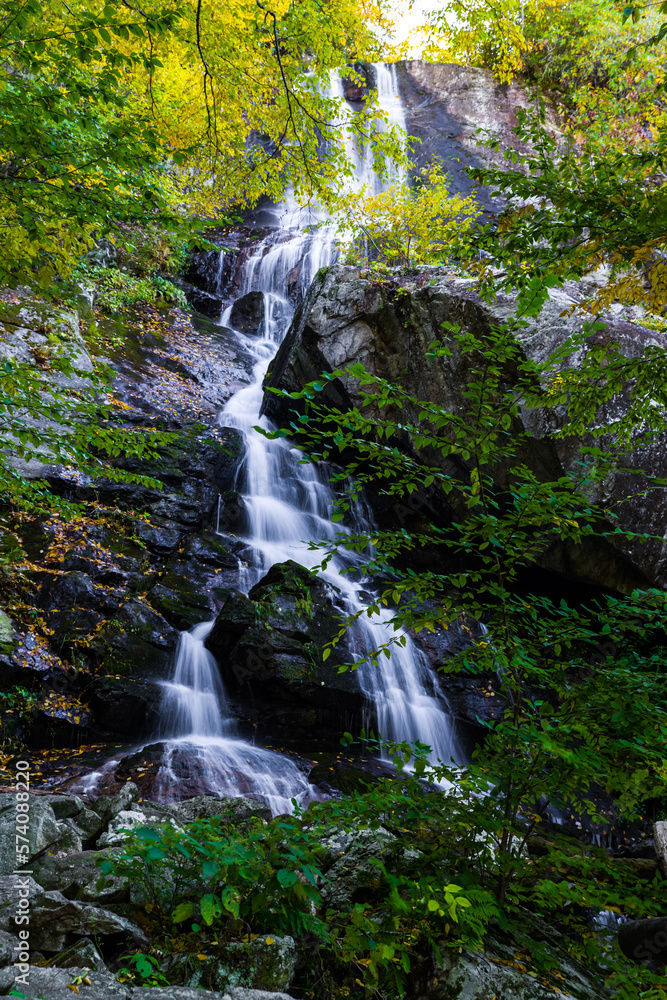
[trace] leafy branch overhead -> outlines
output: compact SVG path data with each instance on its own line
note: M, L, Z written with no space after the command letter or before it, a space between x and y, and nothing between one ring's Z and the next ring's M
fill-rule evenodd
M340 0L324 15L317 3L277 4L270 10L250 0L226 4L196 2L105 5L79 0L71 4L25 2L18 10L12 0L0 2L0 51L4 55L0 82L0 229L3 239L0 278L38 273L43 284L68 270L98 236L115 234L119 225L129 219L196 228L195 216L214 216L230 204L253 204L262 194L279 200L287 182L306 200L316 195L325 203L336 182L350 172L341 135L344 128L361 137L371 136L374 105L358 116L327 91L330 69L378 53L378 35L388 24L382 0L371 0L361 5ZM396 136L390 128L373 139L380 156L399 149Z

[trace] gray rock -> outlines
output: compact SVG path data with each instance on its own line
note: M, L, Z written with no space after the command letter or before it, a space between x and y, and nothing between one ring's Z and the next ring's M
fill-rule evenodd
M106 966L96 947L90 939L82 938L56 956L51 962L54 967L61 968L86 968L92 971L99 972L106 971Z
M292 981L296 969L297 951L294 939L290 936L280 937L269 935L263 935L248 943L232 942L218 945L217 956L204 962L191 955L177 955L169 967L169 977L181 980L189 987L197 988L203 984L227 992L232 986L271 991L285 990Z
M171 987L133 989L130 995L130 1000L293 1000L293 998L282 992L270 992L239 987L232 987L223 993L182 987L169 986Z
M80 853L83 849L83 840L81 832L71 819L58 822L59 835L56 844L52 845L51 852L62 854Z
M12 651L15 645L15 639L13 629L13 625L11 620L4 611L0 610L0 652L7 654Z
M343 909L350 901L355 890L367 882L374 882L377 878L377 868L370 861L383 857L391 852L392 845L396 840L395 836L380 827L378 830L362 830L349 839L346 833L327 842L327 848L336 859L325 871L326 881L321 890L323 899L328 907Z
M155 988L134 988L130 994L130 1000L176 1000L230 1000L227 994L220 993L179 986L168 986Z
M31 925L31 946L41 951L60 952L65 946L68 935L72 934L81 936L119 934L124 933L130 936L141 947L148 947L149 941L139 927L127 919L102 908L72 900L67 900L62 893L53 890L37 896L32 904Z
M300 406L268 390L296 391L325 372L358 362L378 376L402 385L409 394L460 414L469 404L462 392L469 378L469 356L460 350L456 334L448 334L449 358L428 359L429 344L441 335L446 321L485 339L492 325L502 323L515 314L515 299L503 295L491 304L480 301L470 280L454 277L442 268L423 269L417 278L405 279L401 295L370 278L358 268L337 264L313 284L267 374L263 410L277 424L287 426ZM667 547L659 541L642 544L619 536L614 545L604 538L589 538L576 545L556 540L540 557L540 565L551 572L626 593L649 582L667 586ZM551 439L544 415L535 410L521 414L519 430L528 434L515 460L526 462L540 481L552 481L576 469L579 455L577 442ZM605 495L598 498L616 504L619 528L667 537L667 499L652 492L645 498L631 479L618 475L604 486ZM576 299L556 289L542 311L518 337L526 357L539 362L583 326L582 314L563 315ZM639 357L647 347L667 347L667 336L608 316L606 329L594 336L595 344L617 342L623 356ZM466 510L450 507L438 493L421 492L410 519L416 530L431 523L449 523ZM345 410L362 402L358 381L348 376L328 382L318 402ZM667 474L667 452L662 441L635 451L625 459L629 467L644 469L652 475ZM380 523L396 527L397 505L370 493ZM419 407L403 406L402 421L419 423ZM500 464L493 472L498 486L505 489L509 466ZM420 452L406 437L405 448L431 465L433 455ZM466 476L446 459L435 459L447 472Z
M26 913L31 914L34 901L43 895L43 889L32 876L0 875L0 931L15 937L16 933L16 926L15 919L20 907L20 914Z
M517 122L516 108L532 106L530 92L518 81L499 86L491 71L482 68L417 60L396 63L399 88L405 104L408 134L417 140L414 156L416 167L423 167L435 160L444 161L452 193L470 194L474 189L480 203L487 209L497 210L500 199L492 199L486 189L479 190L466 172L466 167L473 165L504 165L503 152L507 146L525 152L526 146L518 141L511 130ZM502 134L501 149L492 150L480 145L477 131L481 128ZM545 104L547 128L558 130L557 113L547 98Z
M175 804L171 807L175 818L179 823L188 823L196 819L222 816L234 821L244 821L256 816L269 821L272 815L270 809L261 802L243 797L224 799L207 796L198 796Z
M101 821L99 816L94 810L89 808L79 796L70 794L56 794L47 797L57 820L71 820L79 830L84 839L94 836L99 830L101 826Z
M99 851L91 850L63 857L46 854L36 861L33 866L34 875L46 890L59 889L68 899L76 899L83 902L113 902L122 901L127 892L125 880L112 876L106 876L106 887L98 892L96 885L101 873L98 861L109 857L111 852L107 850Z
M132 809L122 810L110 821L107 831L98 839L97 847L102 848L121 843L127 838L127 832L139 826L169 822L173 822L171 809L142 803L141 807L134 805Z
M52 807L47 797L30 795L28 802L29 808L29 820L27 824L28 854L23 856L29 860L59 841L65 832L58 824ZM16 841L17 830L16 793L8 793L0 797L0 875L5 875L16 870L17 866Z
M102 797L93 804L93 809L100 817L103 823L107 824L122 811L127 810L131 803L136 802L139 796L139 791L136 785L132 782L128 782L111 798Z
M19 885L25 884L29 894L31 949L52 952L62 952L69 934L81 936L115 934L124 933L130 935L140 947L147 947L148 940L143 932L131 921L108 910L75 900L69 900L59 890L45 890L30 876L5 876L0 879L0 929L11 933L15 933Z
M81 997L90 1000L293 1000L287 994L248 989L234 988L223 993L179 987L141 988L128 983L120 983L108 972L91 972L84 967L74 967L65 969L31 966L28 974L29 986L18 984L29 1000L71 1000L75 994L68 987L77 976L88 975L92 986L81 986ZM12 978L7 990L13 985L13 971Z
M13 988L16 981L16 969L12 966L0 968L0 995L7 995Z
M88 975L92 986L82 985L81 990L81 997L90 1000L129 1000L135 992L126 984L121 984L107 971L94 972L82 967L62 968L30 966L27 976L28 984L17 983L17 987L31 1000L71 1000L76 995L69 987L76 977Z
M267 992L263 990L249 989L238 987L232 987L227 991L232 1000L293 1000L287 994L280 992Z
M93 264L105 267L112 267L117 259L118 254L117 249L113 243L105 237L102 237L96 241L96 246L84 255L86 260Z
M0 931L0 969L12 964L15 960L17 947L19 942L18 938L5 931Z
M452 953L445 951L443 955L443 963L435 969L432 984L425 994L423 1000L488 1000L494 996L499 1000L553 1000L555 993L554 989L541 983L536 972L531 975L531 970L522 971L512 966L513 954L499 956L492 953ZM589 974L575 963L567 960L560 964L563 978L553 977L553 984L561 1000L606 1000L608 995L603 987L598 987L594 972Z

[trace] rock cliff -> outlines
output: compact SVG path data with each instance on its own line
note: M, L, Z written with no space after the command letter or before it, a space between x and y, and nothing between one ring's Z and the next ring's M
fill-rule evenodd
M272 390L297 391L326 372L360 361L374 375L403 386L408 394L458 412L467 405L461 391L466 381L467 361L457 347L456 334L447 334L452 356L435 360L427 356L430 344L442 335L444 322L485 337L491 326L513 318L516 302L504 295L491 304L480 301L472 282L436 268L392 280L381 280L353 266L335 265L311 290L278 352L265 381L264 411L279 425L288 426L293 415L290 402ZM598 540L577 545L555 543L542 559L546 570L583 583L626 592L650 582L663 587L667 581L664 565L664 545L659 539L640 546L637 542L611 544ZM565 292L554 292L541 314L517 335L527 358L541 360L583 326L582 314L562 315L577 301ZM650 531L661 539L667 530L667 499L662 491L644 495L641 482L634 486L634 495L626 498L631 479L620 471L614 481L606 483L604 500L618 503L620 527L629 531ZM553 439L535 414L522 416L530 440L523 457L540 480L556 479L575 466L577 449ZM625 357L639 357L647 346L667 347L666 335L608 316L604 330L591 335L595 343L616 341ZM322 396L328 405L343 409L360 404L357 382L348 376L331 381ZM667 453L660 443L636 451L625 459L628 469L637 468L662 476L667 465ZM447 511L432 512L425 498L424 511L446 519ZM498 486L504 486L502 468L498 470ZM407 409L407 419L418 417Z

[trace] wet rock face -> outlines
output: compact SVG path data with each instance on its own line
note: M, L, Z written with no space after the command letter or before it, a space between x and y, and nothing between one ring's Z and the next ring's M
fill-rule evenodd
M504 165L503 150L508 147L522 152L527 148L516 139L512 129L517 123L516 108L533 106L530 93L516 81L500 85L491 72L480 68L415 60L396 63L397 76L405 107L408 134L417 140L414 150L414 162L418 169L436 160L442 161L450 179L452 192L467 195L475 191L479 201L487 212L496 212L503 202L499 199L493 199L485 189L481 189L465 172L468 166ZM503 144L500 150L491 150L479 145L479 128L499 134ZM554 131L558 129L558 116L547 100L546 105L546 125Z
M160 704L162 699L162 687L153 681L136 678L120 678L104 676L93 679L89 689L89 703L98 728L103 731L133 738L152 732L159 721Z
M216 427L217 410L247 377L247 365L230 333L200 318L195 330L191 316L178 310L153 310L115 319L97 318L100 329L123 336L123 349L111 359L116 372L113 392L118 404L114 419L124 427L171 432L173 439L161 446L156 459L115 459L126 472L160 479L162 488L135 482L92 481L57 466L40 464L27 475L46 478L55 494L82 503L85 514L68 522L34 516L23 518L15 533L31 564L29 574L35 610L48 632L35 635L2 617L0 621L0 682L6 689L18 684L38 696L30 711L8 721L28 744L37 747L66 747L101 739L132 739L150 734L159 712L160 680L170 675L180 630L215 616L231 588L238 585L239 558L231 551L232 542L216 534L216 527L229 532L240 526L243 510L234 488L243 453L242 436L236 429ZM20 300L18 307L26 323L25 338L6 339L15 354L32 345L30 325L51 323L43 309ZM71 332L76 344L82 343L78 324ZM56 309L52 322L65 321Z
M187 285L185 289L188 300L194 309L203 315L214 319L218 319L222 313L223 302L221 298L194 286Z
M251 291L236 301L232 308L229 322L234 329L243 333L255 335L259 334L264 320L265 307L263 294L259 291Z
M468 405L461 391L469 377L467 356L460 351L455 334L448 334L451 357L436 359L427 357L431 341L442 337L443 324L447 322L485 338L494 322L502 322L514 316L514 301L503 296L491 305L480 302L470 281L447 275L442 269L423 270L417 278L379 284L354 267L337 265L315 282L267 373L263 410L278 426L288 426L294 415L292 404L269 390L297 391L326 372L360 361L370 372L404 387L410 395L440 404L455 413ZM664 586L667 582L661 543L621 542L614 546L598 538L575 545L556 542L540 561L544 570L579 582L627 592L650 581ZM521 333L521 345L528 357L541 360L581 327L581 317L561 315L575 300L564 292L555 292L539 317ZM551 440L537 413L526 415L524 426L532 438L519 455L542 481L557 479L575 466L578 453L570 446ZM620 526L663 536L667 530L667 499L654 495L642 497L640 479L633 500L618 504ZM603 336L618 342L624 355L635 358L649 345L667 346L667 337L629 323L619 323L611 318ZM394 528L409 516L412 524L434 520L446 523L453 512L433 507L433 497L421 493L411 502L415 509L399 516L395 510L377 510ZM345 376L329 383L319 397L325 404L344 410L362 402L355 380ZM627 457L629 465L660 475L667 465L667 455L659 445ZM621 500L627 485L619 475L610 490ZM500 465L494 472L500 488L506 485L507 468ZM403 446L416 457L431 462L434 456L421 455L408 439ZM404 409L406 419L418 421L418 410Z
M343 712L361 717L365 703L353 672L339 674L321 657L324 644L339 631L340 611L335 590L294 562L289 561L274 566L247 596L237 592L230 593L204 644L218 659L226 688L242 701L245 712L275 712L278 705L283 705L290 728L296 726L305 733L314 726L339 731ZM345 647L338 647L333 658L336 663L345 659Z

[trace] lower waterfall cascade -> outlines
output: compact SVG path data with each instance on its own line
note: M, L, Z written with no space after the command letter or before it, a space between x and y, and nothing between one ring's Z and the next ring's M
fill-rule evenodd
M247 593L273 565L290 559L309 569L321 564L322 555L309 543L333 541L344 529L332 520L334 498L325 468L303 461L303 453L285 438L268 438L255 427L268 432L276 428L260 413L264 378L296 310L288 294L288 276L298 271L298 297L304 296L319 270L335 260L333 229L294 224L304 215L288 203L275 209L277 224L259 242L243 266L238 294L224 308L219 323L229 329L234 302L250 292L262 292L265 317L256 335L233 331L254 362L251 383L234 393L218 416L218 424L241 431L245 447L235 486L244 502L249 529L239 540L247 545L246 565L239 563L240 589ZM319 793L291 758L239 739L216 660L203 643L214 622L203 622L181 635L171 680L164 682L162 715L159 731L151 742L161 741L166 747L156 783L157 800L170 801L177 798L184 767L196 774L199 793L223 797L245 795L262 799L276 815L292 810L292 799L304 804ZM404 645L396 644L378 667L366 662L354 672L381 737L390 741L418 741L432 747L432 759L448 762L459 757L451 717L430 664L407 634ZM364 609L362 582L364 557L346 550L332 559L320 577L339 590L346 615ZM347 644L357 663L394 634L389 612L382 617L360 616ZM375 64L379 106L391 123L406 128L394 67ZM383 181L374 170L371 149L350 150L358 186L377 191L406 179L396 171ZM354 512L360 531L371 530L373 522L361 503ZM342 81L332 74L332 95L342 95ZM97 776L89 774L80 788L93 789ZM223 273L224 250L220 252L219 276ZM357 571L353 576L343 571L352 565Z

